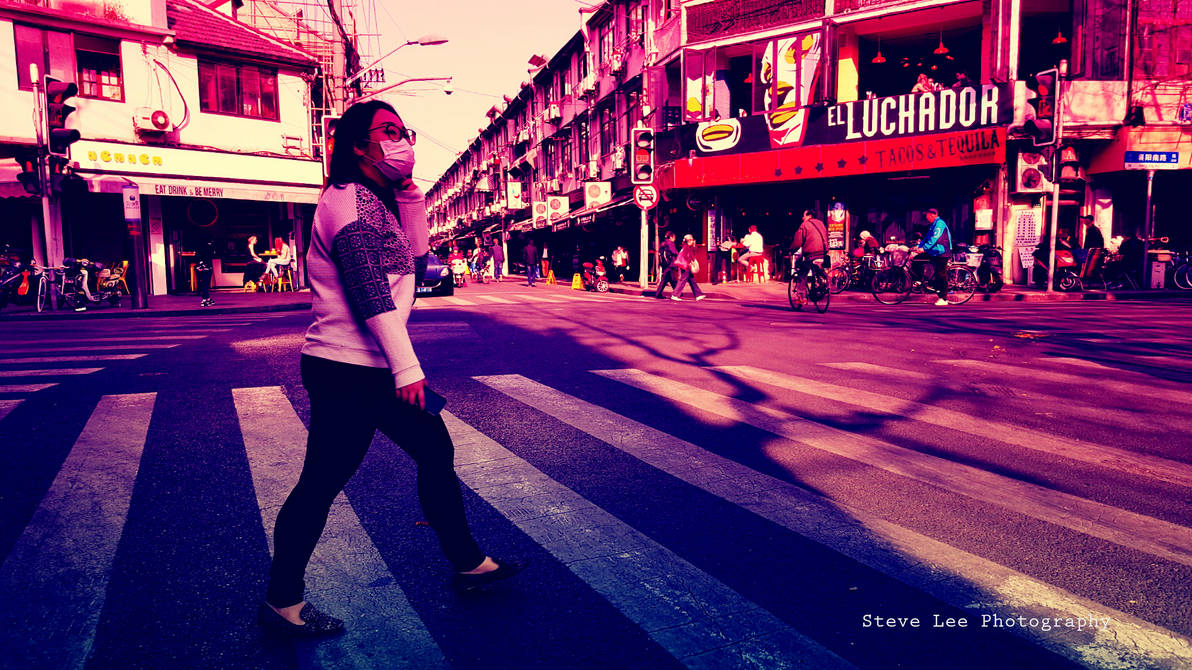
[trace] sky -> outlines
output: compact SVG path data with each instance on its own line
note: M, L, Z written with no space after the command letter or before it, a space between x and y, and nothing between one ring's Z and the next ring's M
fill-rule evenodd
M380 34L378 53L366 53L363 65L399 44L430 34L442 35L450 41L439 46L406 46L383 62L388 85L412 77L454 76L454 94L445 95L440 84L412 83L398 88L413 94L384 94L378 97L392 103L405 122L417 132L415 177L422 188L427 190L488 122L485 113L492 105L503 106L502 95L515 96L522 82L530 80L528 60L535 52L551 58L580 27L580 8L591 3L571 0L418 0L358 0L368 12L374 5Z

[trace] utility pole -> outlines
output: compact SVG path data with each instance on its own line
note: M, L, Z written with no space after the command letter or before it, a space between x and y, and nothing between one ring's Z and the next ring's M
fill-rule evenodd
M1063 120L1063 103L1064 83L1067 73L1067 60L1060 60L1055 82L1054 125L1055 140L1052 146L1052 189L1049 231L1048 274L1046 292L1051 294L1054 290L1060 190Z

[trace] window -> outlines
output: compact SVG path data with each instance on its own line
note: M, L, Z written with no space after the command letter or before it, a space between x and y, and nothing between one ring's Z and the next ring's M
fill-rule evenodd
M616 141L615 106L610 104L604 107L598 112L600 127L600 155L606 155L612 152Z
M278 103L277 74L275 70L249 65L199 61L199 72L200 111L204 112L278 121Z
M641 96L641 90L634 89L626 92L625 98L624 131L619 143L623 144L627 144L632 130L641 118L641 108L640 104Z
M646 9L644 3L633 7L629 10L628 19L628 40L631 45L635 43L639 46L644 46L644 37L645 15Z
M580 165L584 165L589 161L590 153L590 137L588 123L588 119L582 118L577 120L575 124L576 132L576 162Z
M611 59L611 55L614 49L614 43L615 39L614 30L614 22L611 19L597 28L597 32L599 43L599 47L598 56L601 63L606 65Z
M44 30L19 24L13 26L17 61L18 88L22 90L33 90L33 85L29 75L30 65L37 65L39 76L43 77L47 74L62 81L75 81L76 77L73 42L71 33Z
M569 127L555 137L559 138L560 147L560 151L561 171L567 172L571 170L574 166L572 155L572 136L571 129Z
M77 64L79 94L83 97L96 98L120 102L124 101L120 52L120 44L119 40L76 34L74 38L75 57Z
M584 81L582 80L588 76L588 54L584 51L579 51L577 54L577 83Z

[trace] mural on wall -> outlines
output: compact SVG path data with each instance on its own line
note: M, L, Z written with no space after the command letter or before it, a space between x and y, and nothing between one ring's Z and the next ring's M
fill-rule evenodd
M712 108L713 87L711 81L713 73L706 63L710 60L714 63L713 50L703 51L689 50L684 53L683 62L685 85L684 121L697 121L707 118L711 114Z
M811 102L811 94L821 57L821 33L811 33L803 35L775 40L768 44L763 54L761 64L760 83L765 86L764 102L769 113L765 114L773 146L797 145L802 141L806 118L806 106Z

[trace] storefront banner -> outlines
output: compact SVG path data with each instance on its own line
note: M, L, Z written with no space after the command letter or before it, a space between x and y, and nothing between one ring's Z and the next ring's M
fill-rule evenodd
M322 187L323 175L320 160L266 156L143 145L133 145L81 139L70 147L70 159L77 163L80 174L120 174L167 178L191 177L224 181L268 182L283 185Z
M564 196L548 196L547 200L548 218L552 222L567 218L570 207L569 199Z
M525 208L526 204L522 197L522 183L517 181L509 181L507 184L507 191L508 209L513 210L519 210Z
M720 155L677 161L659 175L662 188L696 188L747 183L761 183L934 169L1004 163L1006 136L1004 128L996 127L962 132L883 140L788 148L751 153Z
M773 41L766 49L762 58L761 84L765 86L765 101L767 109L774 110L762 116L766 120L772 146L786 146L802 144L808 115L806 106L810 101L812 87L820 60L821 46L821 34L817 32Z
M130 183L137 185L142 196L211 198L316 204L321 194L321 189L317 187L289 186L277 186L265 184L225 183L191 179L171 179L137 176L133 177L109 175L84 175L89 191L97 193L121 193L124 186Z
M691 151L701 156L749 153L798 146L818 146L949 133L965 130L1008 126L1013 117L1012 97L1005 85L987 85L980 88L953 89L843 103L830 106L808 106L766 114L689 124L662 134L659 139L660 160L686 158Z
M846 248L847 229L849 221L849 214L843 203L836 202L828 209L826 226L828 234L828 249L833 250L842 250Z

